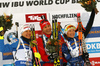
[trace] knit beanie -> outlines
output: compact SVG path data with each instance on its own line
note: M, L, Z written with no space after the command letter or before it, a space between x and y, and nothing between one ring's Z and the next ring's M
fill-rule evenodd
M67 34L68 30L72 29L76 29L75 26L71 25L66 25L64 29L64 33Z
M42 30L43 28L44 27L47 25L50 25L49 21L45 19L41 20L40 21L40 26Z
M30 28L30 25L28 24L24 24L26 25L21 26L21 35L24 31L28 30L32 30Z

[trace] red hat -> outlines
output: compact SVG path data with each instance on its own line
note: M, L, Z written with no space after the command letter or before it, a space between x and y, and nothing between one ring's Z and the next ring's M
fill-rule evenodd
M45 19L44 19L40 21L40 26L42 30L43 28L44 27L47 25L50 25L49 21Z

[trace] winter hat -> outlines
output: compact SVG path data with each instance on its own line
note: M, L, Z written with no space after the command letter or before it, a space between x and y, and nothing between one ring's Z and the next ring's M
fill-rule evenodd
M64 33L67 34L68 30L72 29L76 29L75 26L71 25L66 25L64 29Z
M44 27L47 25L50 25L49 21L45 19L44 19L40 21L40 26L42 30L43 28Z
M30 28L30 25L28 24L26 24L22 26L21 29L21 35L24 31L28 30L32 30Z

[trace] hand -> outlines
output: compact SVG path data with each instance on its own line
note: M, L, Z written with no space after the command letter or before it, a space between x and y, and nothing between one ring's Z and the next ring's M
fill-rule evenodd
M53 55L49 55L48 58L49 60L53 60L53 58L54 60Z
M57 41L59 41L59 45L63 45L61 44L63 43L61 39L59 40Z
M37 41L35 40L32 41L33 45L37 45Z
M52 53L53 57L53 58L57 58L58 56L58 54L56 53Z
M0 27L0 36L3 36L4 35L4 31L3 27Z
M0 27L0 39L4 39L4 32L3 27Z
M56 53L52 53L48 58L49 60L53 60L53 59L58 57L58 54Z
M41 60L41 56L40 53L36 52L35 51L34 55L37 59L38 57L40 61Z
M89 58L89 54L88 53L84 53L84 51L82 57L83 59L88 58Z
M84 53L85 58L89 58L89 54L88 53Z
M35 40L31 41L30 42L30 43L31 49L32 47L37 45L37 41Z
M0 39L4 39L4 36L0 36Z
M61 45L65 42L61 39L59 40L57 41L59 41L59 45Z

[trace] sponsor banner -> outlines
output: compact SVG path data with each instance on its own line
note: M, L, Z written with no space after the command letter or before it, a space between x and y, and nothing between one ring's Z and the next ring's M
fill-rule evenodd
M29 13L31 14L26 14L24 15L25 19L25 22L28 24L34 24L35 26L35 30L38 31L36 30L41 30L40 25L40 20L44 19L44 18L48 20L49 21L50 20L49 15L49 13L31 13L33 14Z
M100 37L100 27L92 27L89 33L86 38L89 38Z
M86 26L89 20L90 14L92 13L88 12L90 13L84 11L78 10L73 10L75 11L71 10L68 10L64 11L60 11L54 12L50 12L50 16L51 20L53 19L57 19L59 23L60 21L61 23L61 25L63 29L65 25L70 24L75 25L73 26L77 27L77 13L80 13L81 17L80 16L81 20L81 21L84 27Z
M81 5L77 2L81 0L0 0L0 8L2 8L1 11L2 12L10 13L14 13L18 12L16 13L30 12L43 12L47 11L45 12L50 11L58 11L61 10L59 11L64 10L76 10L74 9L79 10L86 10L82 7L81 6ZM96 3L100 3L100 1L99 0L95 0L98 2ZM98 6L100 6L99 4ZM6 11L7 10L9 11Z
M46 13L42 13L40 14L27 14L25 15L26 19L26 23L31 22L39 22L41 20L41 16L44 15L47 20L47 17Z
M100 66L100 57L97 57L93 58L89 58L90 61L92 66Z
M87 42L86 45L87 45L87 49L88 53L100 53L100 42Z
M11 12L16 13L17 12L21 13L26 12L33 12L31 11L36 12L38 11L39 12L43 11L41 12L50 11L56 11L57 9L57 11L61 10L72 9L72 7L75 8L79 6L79 9L82 8L78 2L79 1L71 0L7 0L3 1L5 0L0 0L0 8L2 8L4 12L5 8L7 11L8 9L10 13ZM24 7L25 10L23 10ZM12 9L14 10L9 10L11 9ZM75 5L74 7L72 6Z

